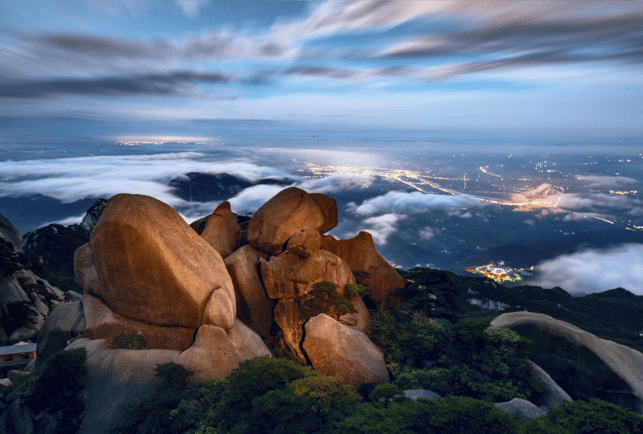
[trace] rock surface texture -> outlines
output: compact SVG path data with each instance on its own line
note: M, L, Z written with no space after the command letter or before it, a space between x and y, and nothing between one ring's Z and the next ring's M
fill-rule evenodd
M209 323L227 329L233 326L235 314L234 289L220 254L196 234L170 206L148 196L121 194L111 198L90 238L90 247L100 286L96 289L91 287L84 290L102 299L114 312L131 319L159 326L181 327L197 329L205 319ZM212 298L224 303L209 303Z
M395 270L377 251L371 234L363 231L353 238L345 240L339 240L329 235L322 236L321 248L335 254L348 264L350 268L358 277L357 282L368 287L370 296L376 303L382 304L388 295L394 290L405 286L405 280Z
M208 219L204 229L200 234L202 238L216 250L218 251L222 258L226 258L238 248L240 243L240 227L237 222L236 217L231 210L230 203L226 201L219 205Z
M267 260L260 259L260 271L266 291L269 297L274 299L295 298L303 297L312 290L315 283L326 281L332 282L342 289L348 284L356 283L355 278L349 266L337 256L324 250L320 249L320 237L317 232L309 230L295 234L286 244L286 250L282 253Z
M318 194L310 194L296 187L290 187L280 192L261 207L257 211L253 216L247 228L247 242L260 251L274 255L281 252L285 243L291 236L307 228L323 234L336 226L338 222L336 201L324 195Z
M305 326L306 335L303 343L303 347L315 369L327 375L342 377L346 383L356 385L374 382L389 382L388 373L382 351L373 344L363 332L341 324L323 313L310 319Z
M554 319L546 315L526 312L517 312L500 315L491 324L492 328L508 327L534 342L534 353L531 358L543 369L574 399L587 399L596 397L630 409L643 415L643 354L630 348L611 341L603 340L568 323Z

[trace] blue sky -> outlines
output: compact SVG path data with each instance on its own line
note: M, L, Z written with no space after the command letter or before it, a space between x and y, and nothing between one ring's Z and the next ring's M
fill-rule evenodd
M34 134L107 135L112 131L155 133L159 125L193 127L195 120L262 120L282 128L321 130L394 130L400 133L437 130L472 131L518 131L530 133L641 137L643 133L643 2L503 1L460 2L442 1L355 1L75 0L6 0L0 3L0 142Z

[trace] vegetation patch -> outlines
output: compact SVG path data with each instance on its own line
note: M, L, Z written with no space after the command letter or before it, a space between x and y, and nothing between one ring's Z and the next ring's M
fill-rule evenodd
M148 349L147 345L142 337L138 335L129 335L121 334L112 341L115 349L143 350Z
M352 287L339 292L337 290L337 285L327 281L313 284L313 290L307 294L301 305L301 315L304 322L313 317L323 313L334 318L337 318L342 315L356 312L355 307L350 303L349 298L354 298L353 294L360 292L364 287L361 285L346 285Z

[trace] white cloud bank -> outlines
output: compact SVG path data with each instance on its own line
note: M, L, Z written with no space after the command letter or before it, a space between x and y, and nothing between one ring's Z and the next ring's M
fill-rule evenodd
M459 208L461 209L476 206L480 206L483 204L473 197L468 195L447 195L427 194L419 192L412 192L410 193L404 192L393 191L381 196L366 200L359 206L354 203L350 203L347 208L347 211L361 216L372 216L380 214L392 213L405 215L423 213L435 209L446 210Z
M190 172L207 173L211 174L226 173L252 181L264 178L294 178L289 173L273 167L259 166L244 160L234 159L223 161L209 161L206 154L191 152L182 152L150 155L120 156L98 156L56 159L0 162L0 170L2 181L0 185L0 196L22 196L37 193L55 198L67 203L86 198L108 198L119 193L145 194L156 198L172 206L187 206L188 203L173 195L173 188L167 185L170 180Z
M573 294L598 292L621 287L639 295L643 295L643 244L626 244L605 250L590 249L580 252L562 256L540 263L536 268L538 273L536 278L526 283L549 288L558 286Z

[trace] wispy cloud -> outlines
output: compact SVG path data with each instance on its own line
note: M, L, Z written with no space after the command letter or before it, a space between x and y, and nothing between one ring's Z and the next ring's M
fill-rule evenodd
M588 293L599 292L618 287L622 287L632 292L643 295L643 276L640 271L643 267L643 244L627 244L605 250L589 250L569 255L560 256L542 263L535 267L538 273L536 278L527 283L550 288L558 285L570 293Z
M348 211L363 216L372 216L381 214L392 213L408 215L409 214L420 214L434 209L445 210L483 206L481 202L471 196L465 195L460 195L454 196L448 195L426 194L419 192L412 192L410 193L393 191L381 196L366 200L360 205L354 203L348 204Z
M388 242L389 237L398 231L398 222L406 218L405 216L393 213L389 213L375 217L371 217L364 220L358 230L354 233L348 234L347 237L355 236L360 231L365 231L370 233L373 237L374 242L379 246L385 246Z
M189 18L193 18L197 17L200 13L201 8L202 8L211 2L208 0L176 0L176 3L182 11L185 16Z

